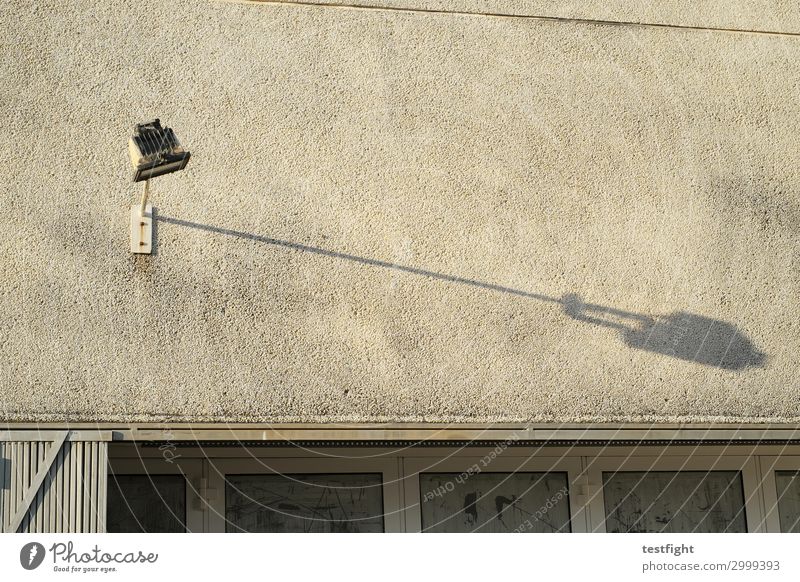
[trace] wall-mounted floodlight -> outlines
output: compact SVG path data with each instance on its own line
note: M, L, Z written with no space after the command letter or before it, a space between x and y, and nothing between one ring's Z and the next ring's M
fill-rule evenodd
M133 182L145 181L144 188L140 204L131 206L131 253L150 254L152 250L152 205L148 203L149 193L149 179L186 168L191 153L183 148L171 128L162 127L159 118L151 122L136 125L133 136L129 140L129 154L134 170Z

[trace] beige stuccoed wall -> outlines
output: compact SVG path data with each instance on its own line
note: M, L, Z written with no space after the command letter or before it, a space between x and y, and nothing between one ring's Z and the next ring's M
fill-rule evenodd
M799 421L800 413L798 294L800 37L405 12L183 0L128 2L16 2L0 11L0 114L0 173L2 177L0 259L0 414L5 421L159 421L163 420L286 421ZM520 13L800 32L789 2L741 2L724 3L667 2L659 10L622 3L526 3ZM157 116L174 128L194 154L187 171L154 180L152 198L158 209L157 255L134 257L128 251L128 207L141 192L131 181L125 143L134 124ZM712 319L717 330L736 330L732 359L718 350L687 357ZM567 295L638 316L589 313ZM634 331L592 323L595 316ZM421 1L393 5L436 6Z

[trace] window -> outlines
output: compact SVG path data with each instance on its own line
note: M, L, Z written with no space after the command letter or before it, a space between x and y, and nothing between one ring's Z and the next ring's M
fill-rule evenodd
M147 450L146 454L132 446L123 445L116 448L116 456L109 458L109 471L107 485L107 531L112 532L196 532L207 531L205 504L197 494L203 493L202 478L202 462L171 450L165 456L165 451L155 447Z
M108 525L109 531L248 531L463 532L742 531L800 531L800 456L784 453L785 447L735 448L743 454L730 454L731 446L599 447L533 447L513 446L448 448L444 447L359 447L318 449L255 447L146 447L124 444L110 447Z
M778 506L778 513L781 532L794 533L800 533L800 471L789 470L775 471L775 482L777 490Z
M456 473L423 473L419 475L420 485L422 532L570 532L570 515L568 497L568 478L566 473L544 473L534 472L500 473L496 472L471 475Z
M566 457L555 449L553 457L546 454L532 455L529 449L500 445L496 449L466 448L444 454L436 448L417 452L418 456L405 458L403 462L403 479L405 531L438 532L473 532L486 533L501 532L524 533L549 532L584 532L587 526L584 498L577 493L576 480L580 473L580 459Z
M760 472L763 477L761 491L764 497L765 515L765 531L772 532L800 533L800 456L782 454L778 456L766 455L759 457ZM785 447L776 448L775 452L783 452Z
M108 484L107 531L114 533L177 533L186 531L186 485L184 477L180 475L118 475L110 474Z
M680 472L655 471L651 472L604 472L603 492L605 504L606 532L701 532L705 533L746 532L745 506L741 473L737 471L684 471Z
M755 532L764 531L763 509L758 495L759 481L756 457L752 455L724 455L709 447L708 454L697 454L692 448L675 446L665 449L658 454L644 448L636 449L627 457L601 457L587 458L586 481L591 526L590 532Z
M380 474L298 474L292 475L262 474L258 475L228 475L226 484L225 507L227 531L307 533L322 532L384 532L383 514L382 478Z

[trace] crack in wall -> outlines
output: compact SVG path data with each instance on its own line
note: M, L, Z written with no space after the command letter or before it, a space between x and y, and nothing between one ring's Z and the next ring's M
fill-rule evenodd
M236 3L308 7L415 14L463 16L536 21L543 22L642 28L652 28L723 33L792 37L800 37L800 32L793 32L744 28L705 26L665 23L618 20L595 19L589 18L524 14L510 12L492 11L451 10L426 7L413 7L326 1L302 0L218 0L225 2Z

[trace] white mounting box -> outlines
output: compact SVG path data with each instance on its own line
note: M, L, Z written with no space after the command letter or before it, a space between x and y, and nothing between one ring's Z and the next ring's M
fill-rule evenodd
M153 227L152 205L148 203L145 208L145 212L142 215L140 204L131 205L130 216L130 236L131 252L139 254L152 254Z

